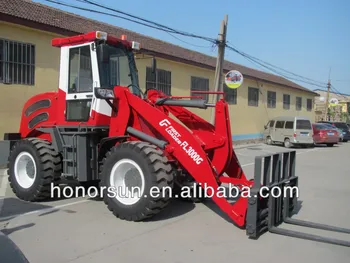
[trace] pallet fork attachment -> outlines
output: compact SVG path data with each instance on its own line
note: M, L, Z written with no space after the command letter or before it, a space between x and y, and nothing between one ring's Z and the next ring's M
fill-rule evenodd
M270 155L258 156L255 159L254 184L251 190L251 196L248 200L248 208L246 222L246 234L251 238L256 239L262 234L267 232L320 242L350 247L350 242L348 241L315 235L287 229L279 228L282 223L330 231L350 234L350 229L343 228L317 223L291 218L298 205L298 194L297 190L298 184L298 178L295 174L296 156L296 151L290 151ZM263 199L267 191L269 196ZM279 189L276 194L274 189ZM280 197L275 197L277 195Z

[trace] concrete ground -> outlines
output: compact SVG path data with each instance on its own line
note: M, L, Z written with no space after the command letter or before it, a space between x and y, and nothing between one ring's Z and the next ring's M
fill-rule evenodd
M1 181L0 196L5 196L0 201L0 227L19 247L31 263L57 263L70 262L74 263L105 262L145 262L162 263L199 262L204 263L236 261L257 262L294 262L347 262L350 257L350 248L266 233L257 240L249 240L244 231L234 226L210 201L202 204L192 204L176 200L165 210L150 222L135 223L118 220L108 211L103 202L79 198L47 202L38 204L29 204L16 199L7 185L6 176L0 176ZM297 164L296 173L299 177L301 208L296 218L343 227L350 228L350 155L350 143L344 143L333 148L319 147L312 149L297 149ZM254 156L286 150L282 147L257 144L237 148L236 153L248 178L253 175ZM331 233L320 230L306 229L288 226L286 228L333 237L350 241L350 235Z

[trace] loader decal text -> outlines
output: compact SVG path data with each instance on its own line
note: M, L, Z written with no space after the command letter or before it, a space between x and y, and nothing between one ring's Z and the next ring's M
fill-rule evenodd
M171 124L167 119L164 119L158 123L162 127L166 127L165 130L174 140L177 144L178 143L187 154L197 165L201 164L203 160L197 152L192 148L186 140L182 141L181 136L179 133Z

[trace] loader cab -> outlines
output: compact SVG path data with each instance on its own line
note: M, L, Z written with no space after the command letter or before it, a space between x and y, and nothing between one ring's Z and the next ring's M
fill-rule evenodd
M140 96L137 70L134 58L133 49L139 48L139 44L110 36L103 32L97 31L78 36L65 38L54 39L52 44L61 48L61 57L59 87L59 122L69 125L85 123L83 124L94 126L109 125L109 118L112 113L112 109L105 100L96 98L95 93L96 88L112 89L116 86L128 87L133 94Z

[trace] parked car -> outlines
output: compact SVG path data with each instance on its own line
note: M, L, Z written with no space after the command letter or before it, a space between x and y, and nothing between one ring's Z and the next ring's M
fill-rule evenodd
M312 125L310 119L303 117L299 117L291 116L289 117L279 117L271 119L264 127L264 138L266 143L270 145L278 143L283 143L284 147L289 148L295 146L314 147L313 134L313 130Z
M325 121L321 121L317 123L328 123L342 130L343 138L343 142L348 142L346 141L350 140L350 132L349 128L345 122L339 122Z
M313 139L315 144L325 144L329 147L331 147L338 143L339 141L339 136L338 131L332 128L331 128L327 125L325 125L321 123L316 123L312 125L313 127Z
M322 124L326 126L330 129L332 129L338 132L339 142L342 142L344 137L343 132L342 130L336 127L329 123L319 123Z

